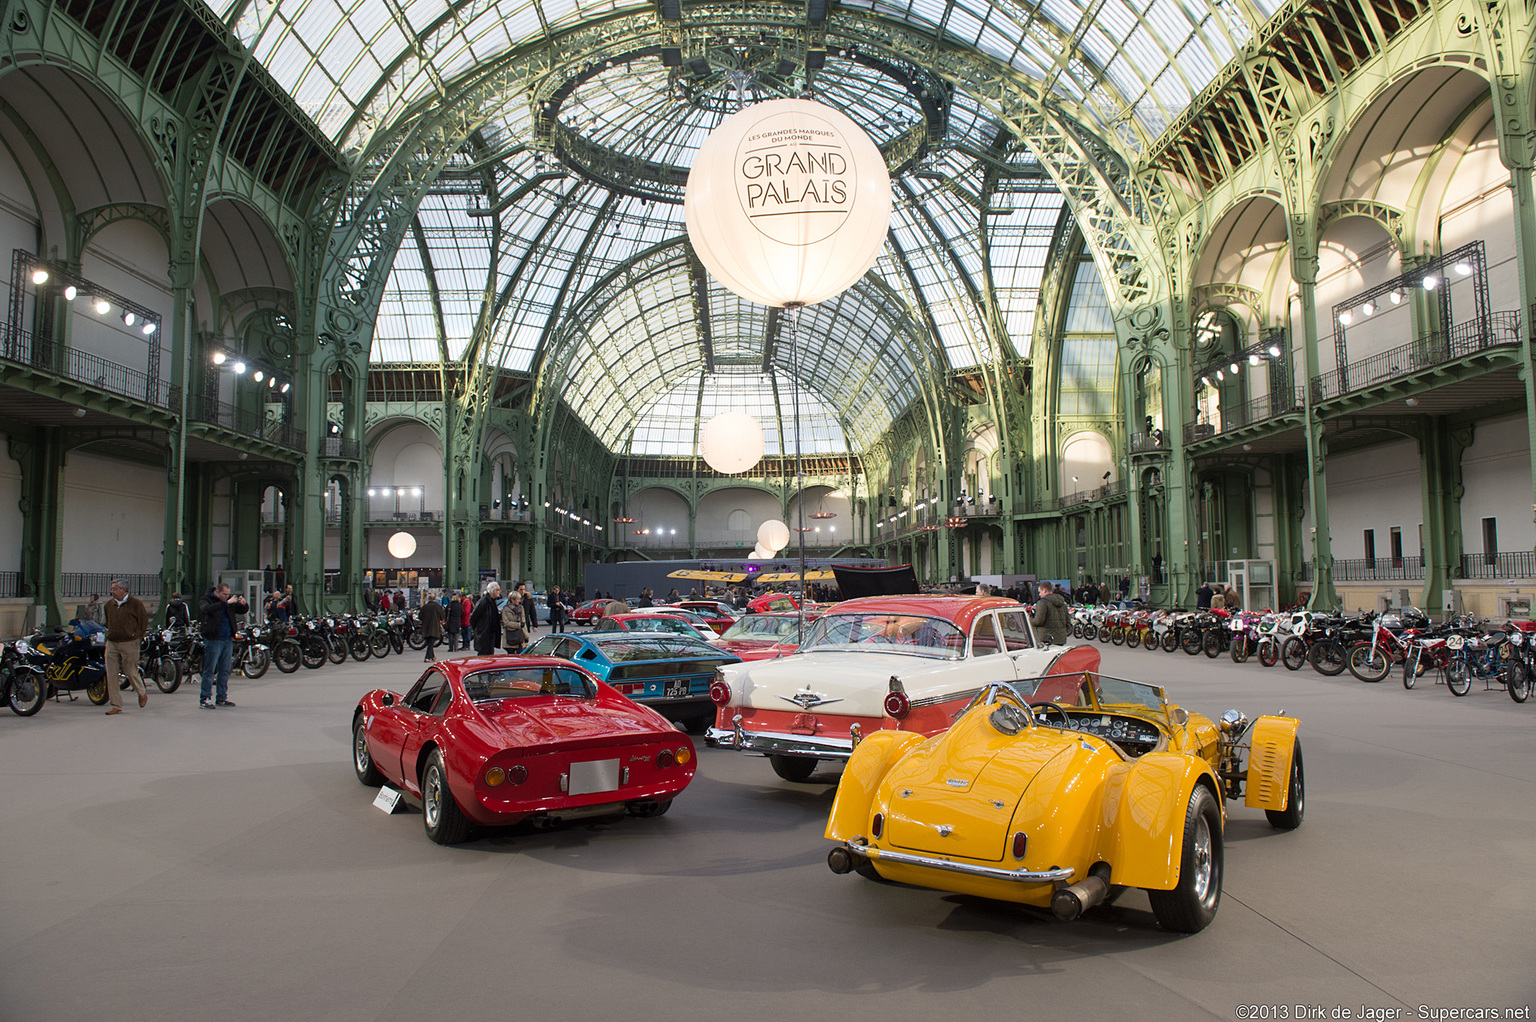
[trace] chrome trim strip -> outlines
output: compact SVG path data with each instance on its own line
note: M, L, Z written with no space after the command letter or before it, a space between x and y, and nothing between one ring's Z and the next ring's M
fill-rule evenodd
M972 689L947 693L941 695L918 698L910 701L910 706L914 709L951 702L959 701L967 703L975 697L983 688L979 687ZM1015 679L1006 679L1010 681Z
M734 729L708 728L705 735L707 741L720 747L765 755L769 754L814 757L819 759L846 760L851 756L854 744L850 738L790 735L744 731L739 724Z
M846 842L842 843L852 855L903 865L908 865L992 879L1021 883L1051 883L1071 880L1075 873L1074 869L1069 867L1040 871L1018 871L882 849Z

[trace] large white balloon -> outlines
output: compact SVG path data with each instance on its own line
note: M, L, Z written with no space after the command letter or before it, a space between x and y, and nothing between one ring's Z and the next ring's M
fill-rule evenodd
M700 432L700 452L706 463L722 474L734 474L746 471L756 465L763 455L765 444L761 427L753 417L741 410L718 414L705 423Z
M864 275L883 248L889 228L892 196L888 169L878 148L858 125L834 108L806 100L786 99L755 104L725 119L701 145L686 184L684 210L688 236L702 263L725 287L750 301L772 306L809 305L840 294Z
M763 522L758 531L758 542L760 547L776 552L785 548L789 542L790 534L787 526L782 520L771 520Z
M389 553L397 559L404 559L413 555L417 547L417 542L411 533L400 531L390 536L387 545Z

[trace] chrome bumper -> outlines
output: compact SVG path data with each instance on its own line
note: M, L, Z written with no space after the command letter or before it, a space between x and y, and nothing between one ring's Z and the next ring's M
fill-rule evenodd
M844 761L850 758L855 744L852 737L842 738L745 731L738 722L732 730L713 727L706 730L705 736L707 744L763 755L780 755Z
M843 845L853 856L902 865L909 865L989 879L1021 883L1052 883L1072 880L1075 870L1069 867L1040 871L1012 870L882 849L845 841Z

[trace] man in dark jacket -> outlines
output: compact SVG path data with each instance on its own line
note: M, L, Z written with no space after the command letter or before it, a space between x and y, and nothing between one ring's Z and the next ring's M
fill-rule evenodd
M499 583L493 581L488 584L484 593L475 605L470 615L469 626L475 650L478 654L483 656L492 654L501 635L501 622L500 609L497 604L501 591Z
M568 609L568 605L564 595L558 585L553 585L551 589L547 601L549 621L552 633L557 632L564 632Z
M201 601L201 632L205 642L205 659L202 673L200 707L210 709L221 707L232 708L236 705L227 698L227 686L232 664L232 640L238 624L235 616L245 614L249 607L241 596L231 596L230 588L226 583L211 588ZM214 690L216 680L216 696Z
M1035 605L1031 618L1038 634L1052 644L1065 645L1071 633L1070 616L1067 603L1063 596L1056 592L1054 583L1042 580L1039 584L1040 599Z
M419 622L425 642L425 661L436 660L435 649L442 639L444 630L445 607L435 599L428 599L422 602L419 614Z
M171 598L166 607L166 625L172 628L182 628L190 626L190 611L180 593L173 593Z

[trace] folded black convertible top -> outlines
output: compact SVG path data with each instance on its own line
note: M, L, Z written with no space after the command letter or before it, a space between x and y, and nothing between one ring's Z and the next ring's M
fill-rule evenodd
M885 567L861 567L833 565L832 569L843 598L850 599L867 596L917 594L919 590L913 567L909 564Z

